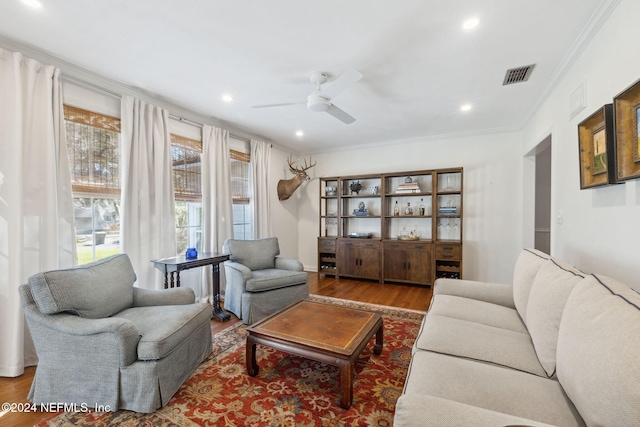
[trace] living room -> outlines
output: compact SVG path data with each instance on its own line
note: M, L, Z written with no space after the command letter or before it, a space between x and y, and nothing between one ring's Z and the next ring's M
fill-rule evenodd
M117 75L104 76L94 70L88 71L89 63L77 62L48 51L32 41L22 41L9 29L16 25L27 27L26 12L1 14L0 47L56 66L74 78L62 82L69 93L79 97L88 96L86 103L96 102L119 113L119 106L113 108L114 98L100 90L115 91L127 85L128 91L167 107L176 117L185 117L193 122L224 126L237 137L232 143L240 150L248 151L246 140L259 137L273 144L269 168L271 233L279 238L282 255L301 260L307 271L316 272L320 177L458 167L464 168L465 213L464 222L464 279L504 283L511 283L515 263L522 248L533 247L535 234L536 154L551 146L550 253L588 273L597 272L616 279L640 291L638 262L640 231L636 226L640 207L640 183L633 179L600 188L581 189L580 180L578 125L640 79L640 60L635 54L635 42L640 36L635 17L640 15L640 4L632 0L605 0L573 3L582 17L572 39L550 68L541 62L533 70L530 83L540 84L538 91L527 95L526 105L516 96L498 95L491 99L473 99L473 110L451 122L462 131L453 131L435 126L445 116L423 117L436 131L425 125L423 134L413 135L402 132L403 117L393 114L393 105L378 104L373 109L391 109L387 121L367 124L382 136L361 144L330 145L330 140L353 140L347 126L326 130L322 140L305 131L305 137L266 138L254 129L215 119L202 106L170 101L174 91L168 87L166 93L146 93L143 79L122 86ZM336 77L347 69L356 69L365 76L353 88L356 94L391 90L393 86L377 88L368 83L393 72L380 60L372 60L360 52L350 61L343 58L326 70ZM310 157L318 164L309 170L310 181L302 184L288 201L279 201L275 192L276 182L291 177L286 161L292 154L301 161ZM435 92L415 94L426 104L446 105L448 118L454 115L451 111L473 94ZM512 108L521 112L514 120L499 122L482 111L490 103L502 103L502 110ZM295 79L299 94L305 95L314 88L305 75L295 75L279 69L271 79ZM366 115L345 92L335 103L358 119ZM262 104L292 101L293 94L274 91L269 98L253 102ZM518 56L516 66L538 63L541 52ZM392 21L376 42L382 44L386 35L402 31L401 23ZM313 53L299 52L313 69L325 66L309 58ZM545 14L535 16L540 34L545 32ZM562 19L570 22L573 11L562 8ZM492 127L470 127L470 123L501 123ZM188 71L173 72L176 79L188 78ZM400 57L406 61L396 66L408 68L414 59ZM547 73L545 82L536 82L536 73ZM4 183L0 182L0 197L6 192L7 176ZM482 6L465 4L472 13ZM11 16L20 16L19 23L9 23ZM240 29L226 37L242 37ZM455 16L457 27L466 16ZM447 43L432 34L425 34L443 44ZM492 77L500 85L503 74ZM479 26L491 25L488 16ZM266 64L269 59L254 51ZM527 53L527 45L521 45L520 50ZM236 69L246 65L240 59ZM428 64L428 68L438 68L439 64ZM278 69L277 63L264 67ZM468 64L468 70L474 70L476 65ZM0 199L1 212L7 212ZM117 61L117 50L111 60ZM297 29L306 27L298 22Z

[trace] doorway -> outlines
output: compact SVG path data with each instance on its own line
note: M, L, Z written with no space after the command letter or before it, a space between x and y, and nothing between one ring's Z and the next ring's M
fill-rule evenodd
M536 147L535 162L535 208L534 231L534 248L550 255L551 245L551 159L552 155L551 144L551 136L549 136Z

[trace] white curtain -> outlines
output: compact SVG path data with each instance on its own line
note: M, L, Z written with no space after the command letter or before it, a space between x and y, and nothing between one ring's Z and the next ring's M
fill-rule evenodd
M271 149L271 145L264 142L252 139L250 142L251 148L250 157L252 177L252 187L253 195L252 199L253 223L253 235L255 239L262 238L271 237L270 206L270 191L269 172Z
M202 241L202 251L210 253L215 252L221 252L224 240L233 237L233 224L229 141L229 131L203 124L202 177L202 204L203 208ZM203 276L201 292L201 301L207 301L212 294L212 278L211 272L209 268L203 270ZM220 267L220 282L221 294L224 294L226 283L224 279L224 269Z
M164 277L162 273L153 267L152 260L176 255L175 211L170 132L169 131L169 112L129 96L123 96L121 120L122 171L121 202L121 251L129 256L137 276L137 286L149 289L162 289Z
M59 70L51 66L45 66L34 60L26 58L21 54L0 49L0 376L17 376L22 374L25 366L36 364L37 359L25 322L17 287L26 282L29 276L44 270L73 267L76 259L75 232L71 186L66 146Z

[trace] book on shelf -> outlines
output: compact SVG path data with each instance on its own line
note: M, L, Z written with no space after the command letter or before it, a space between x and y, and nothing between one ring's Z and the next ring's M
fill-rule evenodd
M400 183L396 189L396 193L400 194L411 193L418 193L420 192L420 188L418 183Z

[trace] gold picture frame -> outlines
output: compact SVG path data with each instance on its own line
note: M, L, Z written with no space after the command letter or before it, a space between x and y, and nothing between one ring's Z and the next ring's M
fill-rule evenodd
M578 126L580 177L580 188L585 189L613 184L616 182L615 169L613 104L607 104L584 120Z
M616 181L619 182L631 179L640 178L640 130L638 124L640 120L640 79L631 86L622 92L614 98L615 123L616 145L615 143L616 157Z

